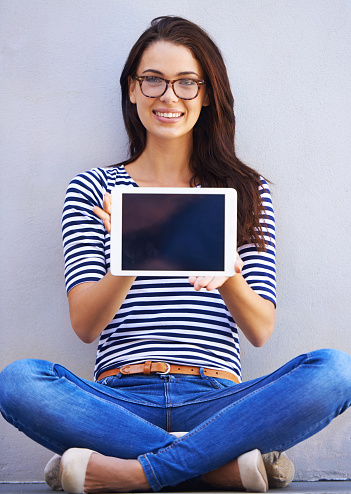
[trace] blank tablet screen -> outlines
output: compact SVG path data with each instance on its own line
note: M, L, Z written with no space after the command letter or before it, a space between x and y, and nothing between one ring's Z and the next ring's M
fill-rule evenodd
M141 193L135 194L122 193L122 270L143 271L147 270L156 271L224 271L225 231L225 199L223 194L198 195L194 194L171 193L145 194Z
M237 198L236 190L229 188L183 188L137 187L119 186L112 189L111 238L111 273L116 276L181 276L234 275L236 248Z

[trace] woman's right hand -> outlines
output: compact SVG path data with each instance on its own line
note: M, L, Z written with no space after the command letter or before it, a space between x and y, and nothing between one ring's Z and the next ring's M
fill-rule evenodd
M111 230L111 194L107 192L106 192L104 196L103 203L103 209L97 206L93 206L93 211L99 218L103 220L104 225L107 232L110 234Z

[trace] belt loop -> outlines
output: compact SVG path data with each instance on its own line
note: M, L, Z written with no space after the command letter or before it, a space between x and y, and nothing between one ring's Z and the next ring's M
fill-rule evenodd
M202 367L200 367L200 374L202 378L206 380L208 379L204 372L204 368Z
M146 375L150 375L151 373L151 369L152 361L145 361L144 366L144 374Z

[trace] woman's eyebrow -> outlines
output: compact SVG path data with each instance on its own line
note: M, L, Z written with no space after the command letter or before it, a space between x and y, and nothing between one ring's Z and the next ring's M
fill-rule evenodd
M176 74L177 78L178 76L193 75L194 75L198 77L200 76L195 72L193 71L184 71ZM147 72L150 72L158 74L162 76L163 74L161 71L153 69L147 69L142 72L142 74L143 74Z

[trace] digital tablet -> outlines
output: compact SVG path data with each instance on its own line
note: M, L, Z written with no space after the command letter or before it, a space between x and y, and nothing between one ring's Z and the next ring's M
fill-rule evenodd
M142 276L174 276L233 275L236 255L237 220L237 195L235 189L225 188L158 188L117 186L112 191L111 234L111 274L119 276L123 275Z

